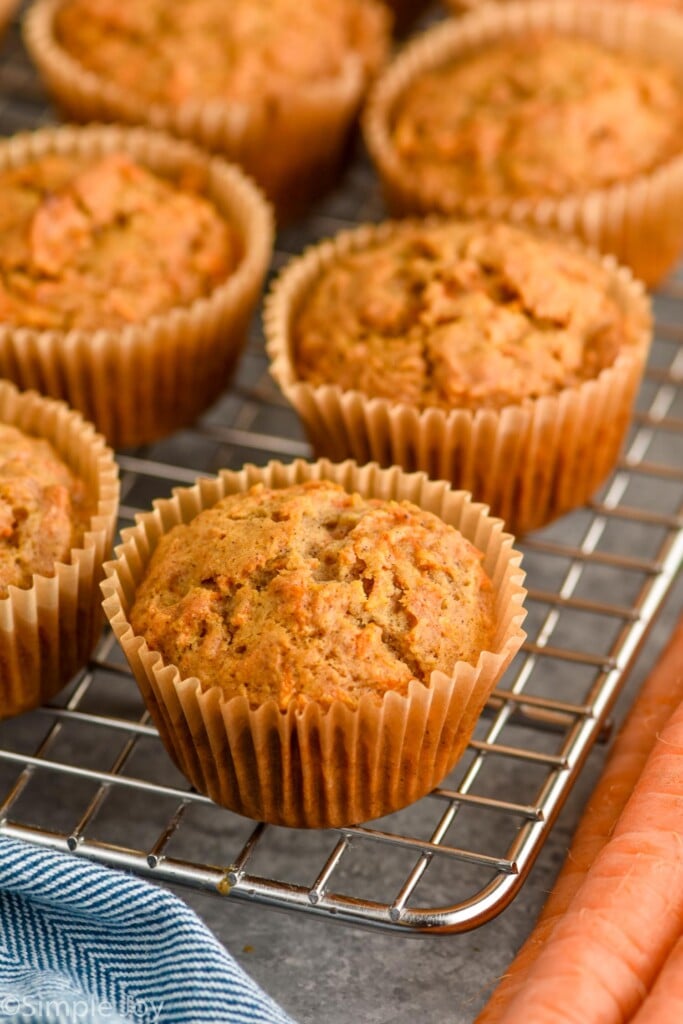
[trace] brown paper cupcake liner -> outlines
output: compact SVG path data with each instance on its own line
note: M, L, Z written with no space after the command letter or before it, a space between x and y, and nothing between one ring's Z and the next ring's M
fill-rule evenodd
M568 3L564 0L512 0L503 4L487 3L460 18L451 19L427 31L404 49L374 85L364 111L363 130L368 150L380 176L388 206L395 215L434 212L496 218L555 229L577 237L631 267L637 277L651 285L660 281L677 261L683 247L683 141L680 153L651 171L614 185L560 198L490 200L419 186L396 152L391 138L392 118L397 102L420 74L493 43L532 30L546 29L591 39L608 48L666 63L683 79L683 20L669 12L648 10L635 3L622 4Z
M61 46L54 32L55 15L63 0L35 0L24 20L24 42L53 100L67 119L83 123L94 121L114 121L160 128L237 162L254 177L276 207L279 220L296 216L336 178L353 124L367 88L368 78L362 56L350 53L337 74L287 94L279 104L258 95L249 102L187 101L177 107L149 102L86 69ZM370 68L373 74L380 70L378 66Z
M218 478L200 480L195 487L175 490L173 498L156 501L154 510L139 516L136 526L124 531L116 560L106 564L103 586L105 612L128 660L165 745L177 765L196 788L219 803L249 817L295 827L334 827L379 817L418 799L441 781L462 754L489 695L523 641L523 572L510 535L464 492L454 492L446 483L429 481L423 473L406 474L396 467L382 470L376 465L361 467L350 461L337 465L324 460L311 464L300 460L289 465L273 462L263 468L248 465L240 472L222 471ZM354 711L337 701L327 712L311 702L303 712L281 712L273 700L253 710L245 697L225 699L219 687L204 688L196 678L181 679L177 669L164 663L130 627L128 615L147 564L161 536L179 522L188 522L228 493L243 492L257 482L280 488L311 479L328 479L365 496L411 501L457 527L483 554L483 565L493 583L497 627L492 649L481 654L475 667L458 661L451 675L434 671L428 686L414 680L406 697L390 692L378 706L367 694Z
M343 255L390 236L400 222L386 222L380 225L364 225L311 248L285 268L267 296L264 311L264 326L272 376L299 415L316 455L338 460L351 457L360 463L373 460L386 467L395 463L407 471L419 470L471 492L476 500L486 503L515 535L530 531L585 503L614 467L623 439L651 340L650 306L641 284L610 257L602 257L603 266L611 272L614 293L637 328L635 342L594 379L539 399L497 410L418 408L364 395L359 391L345 391L336 384L314 385L297 377L291 345L294 323L312 285L320 273Z
M0 598L0 718L6 718L39 705L55 695L87 661L99 638L103 620L100 590L104 561L111 556L118 509L119 487L118 468L111 451L89 423L63 403L44 398L33 392L19 392L10 382L0 381L0 422L12 425L26 433L49 441L70 469L84 482L92 512L80 546L71 550L70 561L56 563L54 576L34 575L32 587L24 589L10 586L8 596Z
M226 387L241 354L251 314L256 306L272 250L273 228L271 210L258 189L236 168L217 158L210 158L191 145L154 131L116 126L91 126L86 128L66 127L19 134L0 144L0 171L54 152L95 158L114 151L124 151L154 172L170 178L191 167L204 177L207 195L237 233L242 247L241 261L232 274L206 297L121 329L53 331L0 324L0 375L23 387L66 401L96 425L113 447L121 448L150 442L190 423L217 398Z

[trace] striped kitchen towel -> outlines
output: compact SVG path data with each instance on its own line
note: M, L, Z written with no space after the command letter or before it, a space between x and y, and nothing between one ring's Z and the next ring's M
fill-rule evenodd
M92 1024L254 1024L295 1024L290 1017L248 977L196 915L180 900L166 890L126 874L84 860L5 837L0 837L0 1020L22 1024L70 1024L77 1021Z

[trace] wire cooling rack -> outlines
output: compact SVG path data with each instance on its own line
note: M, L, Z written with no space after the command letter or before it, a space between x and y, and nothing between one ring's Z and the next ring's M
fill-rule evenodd
M52 705L0 725L0 832L225 897L336 918L351 923L404 932L458 932L477 926L501 911L519 889L605 720L647 631L654 620L683 559L683 387L683 274L677 275L656 295L656 338L624 454L613 475L591 505L528 537L522 545L529 589L528 640L490 702L465 756L441 786L416 804L385 819L352 828L320 832L288 830L251 822L219 807L189 789L164 752L115 641L105 632L95 658ZM268 374L263 342L256 323L236 383L196 427L148 448L119 453L122 481L121 527L172 489L225 466L310 455L295 416L281 399ZM373 174L358 152L340 188L303 223L280 233L273 271L309 243L362 220L378 220L384 214ZM0 131L6 134L53 120L12 25L0 55Z

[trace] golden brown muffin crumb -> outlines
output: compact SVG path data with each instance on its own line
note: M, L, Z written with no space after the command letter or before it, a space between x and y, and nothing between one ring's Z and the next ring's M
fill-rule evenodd
M245 694L253 708L274 699L282 710L316 700L325 709L338 700L353 708L365 693L379 701L388 690L404 694L413 678L427 685L434 669L451 674L458 659L474 664L493 639L492 587L480 564L482 556L456 529L408 502L366 500L328 482L309 482L279 490L256 485L244 494L230 495L200 514L189 524L176 527L160 539L129 615L132 628L184 678L196 676L204 689L221 686L227 698Z
M185 0L181 3L151 0L69 0L57 11L56 30L59 43L86 68L147 99L175 106L189 100L222 100L247 101L267 96L276 100L291 90L310 87L325 76L337 75L350 55L358 55L369 70L376 70L383 59L390 21L385 9L373 0L231 0L228 9L222 0Z
M86 522L85 487L58 456L48 441L25 435L15 427L0 423L0 597L7 597L8 586L29 587L32 583L32 574L53 575L55 562L68 561L71 549L80 542Z
M406 92L394 114L392 133L396 152L415 180L425 189L491 199L497 197L553 197L605 187L649 171L680 151L683 122L683 88L671 70L622 53L613 53L589 40L540 33L498 42L461 59L421 74Z
M327 383L423 408L497 408L554 393L597 375L602 368L611 365L620 349L634 341L634 330L616 297L607 270L595 260L568 245L501 222L445 222L397 224L388 236L339 257L324 269L301 305L293 327L293 355L298 375L316 385Z
M124 326L189 303L207 294L230 274L238 259L237 244L230 227L211 203L182 182L176 185L157 176L121 152L88 161L53 154L0 173L0 322L40 329L95 329Z

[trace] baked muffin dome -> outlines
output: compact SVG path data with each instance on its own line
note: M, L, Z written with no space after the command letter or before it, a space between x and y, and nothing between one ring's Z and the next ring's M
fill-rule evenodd
M562 242L505 223L453 221L397 222L392 231L362 247L342 254L319 272L292 324L292 351L297 374L315 386L329 384L421 408L497 409L550 395L594 377L636 339L636 327L614 292L609 271L596 260Z
M140 322L178 306L186 306L209 293L229 276L239 260L238 241L232 229L213 204L193 187L191 174L175 183L154 174L122 151L90 158L53 153L0 172L0 320L5 324L57 330L114 328Z
M154 102L177 104L193 97L208 102L228 96L235 100L248 100L258 93L278 98L323 76L338 72L348 52L358 52L369 69L376 69L383 56L382 33L372 30L389 25L379 4L358 0L232 0L228 7L215 0L187 0L173 4L160 0L68 0L58 9L55 19L56 38L63 47L91 71Z
M34 0L22 25L26 46L56 106L70 122L122 122L160 128L240 164L255 179L275 205L279 219L297 216L336 179L347 152L348 139L369 85L387 59L391 40L391 14L381 0L233 0L228 6L220 0L183 0L182 4L154 0L141 4L134 0Z
M107 564L103 606L169 754L198 791L238 813L275 824L312 828L336 827L373 819L413 802L440 782L466 748L489 696L523 641L523 577L511 535L464 491L454 492L446 482L367 464L294 461L222 471L159 500L122 534L115 560Z
M0 720L47 702L84 667L101 637L103 615L99 588L105 558L110 558L118 515L119 475L115 457L100 435L74 409L29 390L20 391L9 382L0 379Z
M418 186L488 199L500 197L554 197L606 187L651 170L679 151L683 120L683 87L672 71L662 64L624 53L612 52L593 40L555 34L549 29L490 44L479 51L421 73L397 105L393 115L392 137L396 152Z
M272 250L273 226L271 209L260 191L239 168L165 133L117 125L64 125L19 134L0 143L0 374L23 390L34 389L78 408L117 449L147 443L193 422L226 388L240 356Z
M207 102L224 99L247 102L255 96L278 98L340 70L349 53L359 54L368 70L375 70L384 57L384 36L389 23L380 4L370 0L232 0L228 7L219 0L187 0L171 4L164 0L77 0L67 0L56 13L55 27L57 40L83 66L123 88L154 102L177 105L191 99Z
M272 376L300 416L316 456L424 470L431 479L447 480L486 504L516 534L530 531L589 500L614 466L628 423L651 339L651 309L643 287L626 269L571 240L500 221L427 218L368 224L316 244L288 264L272 284L264 306L264 328Z
M59 456L47 440L29 436L10 424L0 423L0 599L7 596L9 586L31 587L33 574L53 576L56 562L68 562L71 550L80 544L92 510L88 508L85 486Z
M428 685L432 671L450 672L457 660L475 665L482 651L492 647L494 631L492 588L477 550L451 525L410 503L362 498L329 481L311 481L279 490L255 485L247 493L227 496L187 524L177 526L161 539L139 588L129 617L134 631L186 678L197 677L203 689L220 686L225 699L245 695L253 708L274 700L283 712L291 705L302 710L312 700L325 710L338 701L353 709L366 693L379 703L390 690L406 697L412 679Z
M388 208L393 215L437 213L500 219L551 229L578 238L598 251L613 255L647 285L657 284L677 263L683 242L683 18L638 4L556 0L519 0L503 3L483 3L462 17L446 19L408 42L374 84L362 115L365 141L380 177Z

